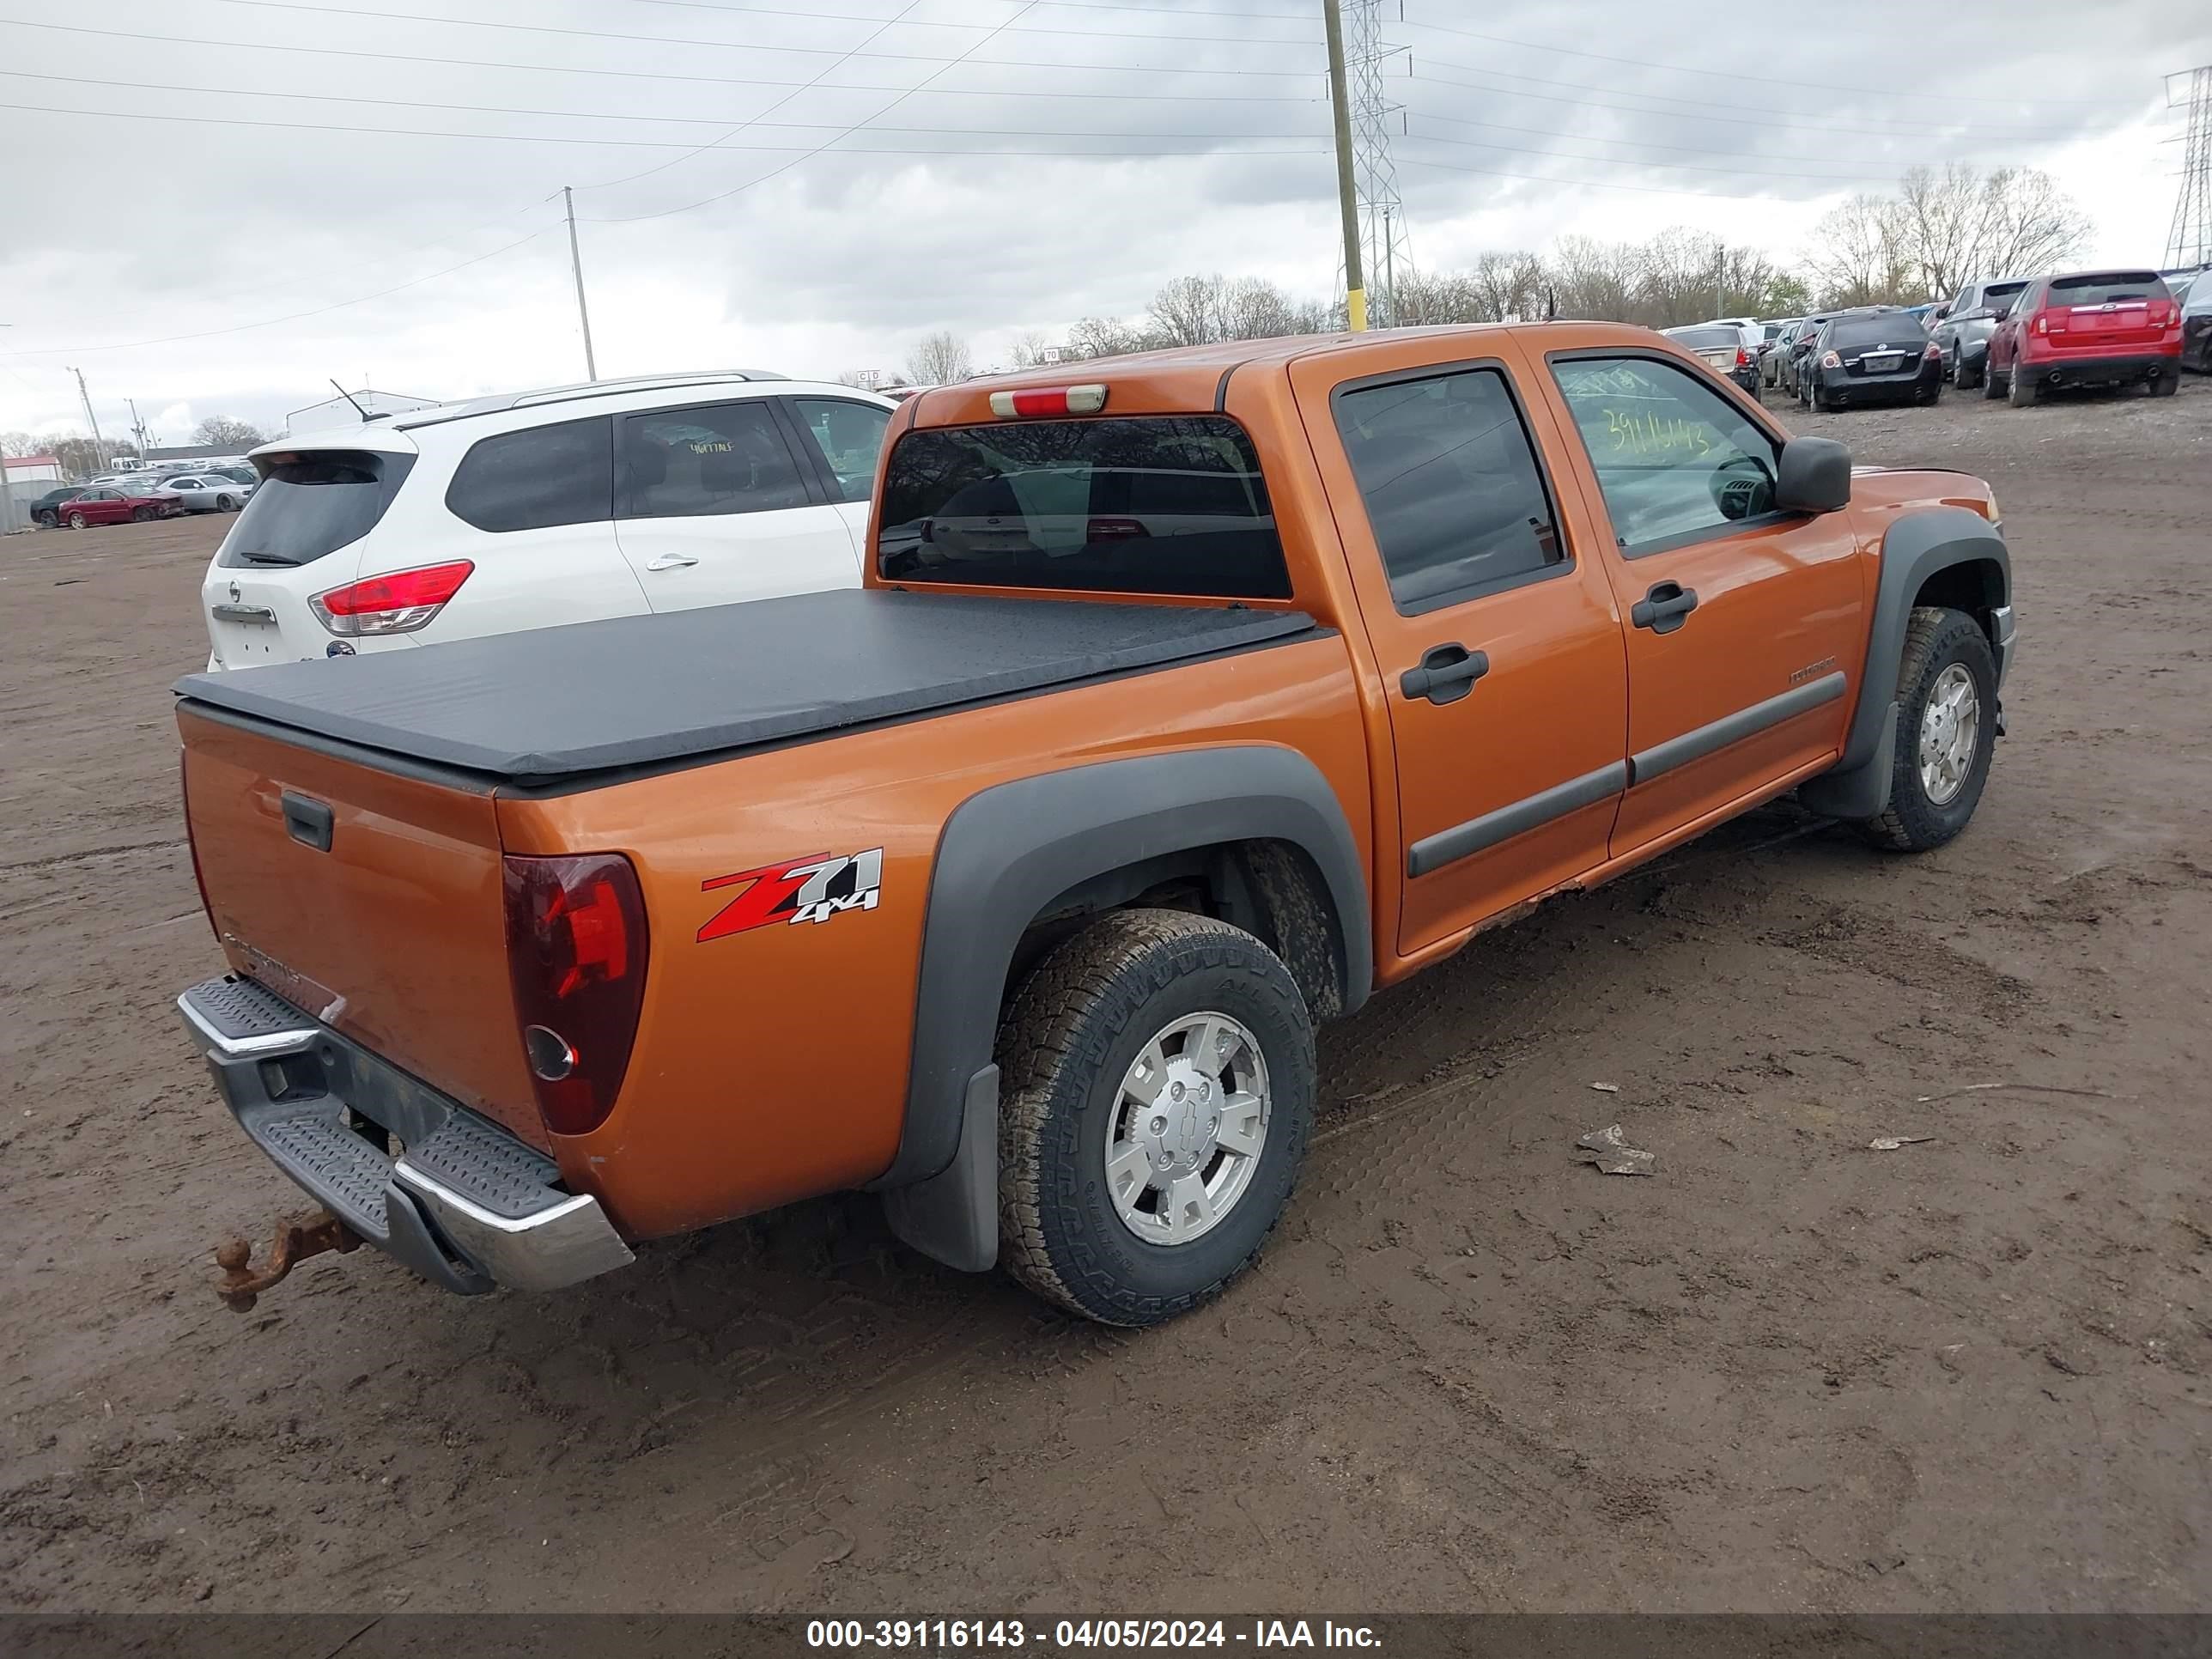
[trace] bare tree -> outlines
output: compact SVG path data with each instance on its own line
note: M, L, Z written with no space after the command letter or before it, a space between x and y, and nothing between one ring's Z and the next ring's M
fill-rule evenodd
M1636 251L1625 245L1604 243L1584 236L1568 236L1557 241L1545 272L1547 313L1577 319L1623 320L1630 319L1637 289L1639 262Z
M1822 218L1815 228L1811 266L1825 304L1832 307L1868 304L1911 302L1922 283L1906 248L1907 233L1903 208L1890 199L1863 193L1853 196Z
M1048 361L1048 354L1051 349L1051 343L1042 331L1028 330L1018 336L1012 348L1012 359L1017 366L1024 368L1039 366Z
M1980 189L1980 234L1976 252L1978 262L1966 277L2033 275L2078 254L2090 236L2090 222L2048 174L2035 169L2005 168L1991 173Z
M1148 307L1149 314L1164 343L1176 346L1209 343L1224 337L1224 312L1226 284L1223 277L1191 275L1174 278L1159 289Z
M1145 331L1120 319L1091 318L1079 320L1071 330L1064 349L1070 358L1086 359L1117 356L1153 348L1162 343L1149 337Z
M1226 286L1219 308L1224 337L1234 339L1258 339L1279 337L1311 331L1303 327L1298 307L1275 284L1259 278L1243 278Z
M1822 223L1816 270L1832 301L1948 297L1973 278L2033 274L2079 251L2088 235L2088 222L2048 175L2034 169L2002 168L1985 175L1971 167L1954 163L1938 173L1923 167L1907 171L1895 198L1855 198Z
M202 420L193 430L193 441L201 446L225 446L241 449L252 447L267 441L264 434L252 423L235 417L216 416Z
M908 372L915 384L930 385L954 383L967 378L973 369L972 357L964 341L949 331L938 331L922 337L907 361Z

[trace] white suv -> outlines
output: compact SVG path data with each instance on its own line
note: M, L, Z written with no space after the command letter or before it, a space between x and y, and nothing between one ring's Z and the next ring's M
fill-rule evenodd
M204 585L214 670L382 649L630 614L730 603L858 585L874 471L893 403L849 387L734 371L596 382L443 405L266 445L252 456L262 480L215 556Z

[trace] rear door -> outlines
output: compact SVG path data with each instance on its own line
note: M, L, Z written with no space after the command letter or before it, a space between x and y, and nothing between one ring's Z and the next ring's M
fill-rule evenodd
M812 462L804 460L772 398L757 398L617 416L617 540L653 609L668 611L860 585L859 552L841 506L832 503Z
M1623 787L1627 682L1620 619L1595 550L1562 519L1557 487L1538 446L1559 441L1546 416L1533 415L1516 381L1527 369L1518 353L1437 363L1435 340L1409 340L1382 349L1383 372L1345 380L1330 356L1301 359L1291 368L1381 674L1397 763L1398 872L1404 884L1396 947L1408 955L1571 879L1605 860L1608 830Z
M1714 816L1838 750L1864 637L1863 576L1848 514L1782 514L1771 506L1781 439L1729 393L1676 359L1658 353L1610 349L1552 353L1550 396L1579 434L1601 493L1589 505L1620 609L1627 615L1629 787L1610 842L1615 857Z

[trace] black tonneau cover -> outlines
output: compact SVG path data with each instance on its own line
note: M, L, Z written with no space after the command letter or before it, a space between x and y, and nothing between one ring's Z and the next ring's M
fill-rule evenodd
M618 618L344 658L186 676L174 690L190 702L406 758L539 785L605 769L642 767L1159 665L1315 631L1315 621L1298 612L843 590L724 606Z

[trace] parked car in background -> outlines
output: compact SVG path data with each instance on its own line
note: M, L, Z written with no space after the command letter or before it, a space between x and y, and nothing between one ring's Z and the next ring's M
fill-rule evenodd
M1904 309L1847 312L1832 319L1818 332L1801 374L1801 404L1808 408L1825 410L1884 402L1936 403L1940 397L1942 382L1937 350L1916 318Z
M62 520L62 513L64 504L83 492L88 487L84 485L69 485L56 488L33 499L28 505L28 512L33 522L46 527L58 527Z
M1780 354L1777 367L1776 384L1790 397L1802 397L1802 368L1820 328L1829 319L1831 313L1815 313L1800 320L1787 331L1788 345Z
M143 486L150 493L173 496L187 513L240 511L253 492L254 484L239 483L221 474L190 473L167 474Z
M2212 375L2212 272L2201 272L2190 280L2185 290L2175 293L2182 314L2182 361L2184 367Z
M664 375L500 395L280 441L254 452L261 481L208 568L203 590L215 668L396 649L419 643L857 586L876 463L893 404L849 386L803 383L756 371Z
M2156 270L2123 268L2058 274L2032 280L1997 324L1989 341L1984 389L1985 398L2008 396L2016 408L2033 404L2046 389L2142 384L2150 395L2171 395L2178 387L2184 335L2181 311Z
M1989 339L2001 314L2027 287L2028 279L2010 277L1993 280L1979 279L1968 283L1943 308L1929 331L1937 345L1945 378L1955 387L1966 391L1981 384Z
M60 507L61 520L73 529L129 521L143 522L180 515L184 509L176 500L143 485L88 486Z
M1790 318L1768 320L1760 324L1762 338L1756 354L1760 381L1766 386L1776 385L1776 349L1786 331L1802 319Z
M1752 350L1747 345L1742 327L1728 322L1675 327L1662 331L1665 337L1676 342L1718 373L1756 396L1759 384L1756 362Z

